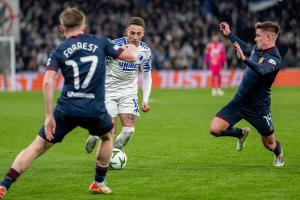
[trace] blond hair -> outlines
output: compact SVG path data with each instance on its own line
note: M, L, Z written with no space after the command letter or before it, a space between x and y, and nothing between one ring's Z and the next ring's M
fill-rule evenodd
M64 27L65 31L69 31L75 29L85 23L86 17L84 13L80 10L74 7L68 7L64 10L63 10L59 17L61 25Z

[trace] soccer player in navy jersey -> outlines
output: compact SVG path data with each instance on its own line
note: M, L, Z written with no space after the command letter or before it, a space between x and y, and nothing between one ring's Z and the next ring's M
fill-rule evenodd
M133 62L137 59L137 48L133 45L127 45L122 48L118 47L105 37L97 37L92 35L84 34L86 27L86 18L83 12L75 8L66 8L60 15L60 27L66 38L58 47L53 50L48 61L46 72L44 77L43 88L45 111L45 120L44 125L40 130L38 135L35 139L29 146L19 153L0 185L0 199L4 197L5 193L21 174L26 171L33 161L45 152L56 143L62 141L65 135L78 126L82 127L88 130L90 134L97 135L101 138L102 142L97 152L95 180L91 185L89 189L92 193L111 193L111 189L104 182L112 152L113 140L113 135L112 130L113 126L112 119L108 113L104 104L105 58L107 56ZM53 111L52 105L56 72L60 69L65 81L61 94Z
M266 148L273 152L276 155L272 166L281 167L284 165L283 157L283 153L280 142L275 139L275 135L270 108L271 100L270 96L272 83L273 83L277 74L282 66L282 62L280 54L275 44L280 28L276 22L268 21L263 22L258 22L256 25L256 38L255 36L256 45L251 48L230 31L229 25L225 22L220 23L220 31L232 41L234 45L238 59L242 60L247 66L243 76L242 81L237 92L232 100L216 114L211 123L209 129L210 133L215 136L229 136L238 138L237 149L240 152L244 147L245 141L250 132L250 128L237 128L233 126L242 119L244 119L250 123L260 133L262 142ZM244 55L250 55L249 59Z

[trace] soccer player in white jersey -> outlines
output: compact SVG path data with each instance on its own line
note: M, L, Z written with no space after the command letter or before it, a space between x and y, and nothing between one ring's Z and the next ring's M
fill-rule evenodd
M142 83L143 98L141 106L141 110L147 113L150 109L148 101L150 95L152 82L151 73L151 51L147 44L141 41L144 35L145 23L143 19L139 17L131 17L128 22L126 30L126 37L119 38L114 40L115 44L121 47L127 44L135 44L138 48L138 60L135 62L126 62L116 59L108 58L107 60L105 88L105 104L109 114L110 114L113 119L115 129L114 132L116 132L117 118L119 116L121 121L122 129L114 141L114 147L121 149L126 145L134 133L136 120L137 116L139 116L138 94L138 74L139 68L142 72L143 84ZM91 135L87 140L85 148L88 153L92 152L99 138Z

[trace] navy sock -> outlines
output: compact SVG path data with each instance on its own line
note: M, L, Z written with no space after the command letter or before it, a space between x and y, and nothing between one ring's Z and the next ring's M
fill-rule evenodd
M276 146L273 152L274 152L274 153L276 157L280 155L281 153L281 145L279 141L277 139L276 142Z
M10 168L10 169L6 175L6 176L2 181L0 185L5 187L8 190L12 184L14 182L15 182L20 175L21 174L12 168Z
M106 174L108 170L108 166L105 167L96 165L96 168L95 181L99 183L103 182L105 179Z
M239 138L243 136L242 129L233 127L229 127L226 131L222 132L220 136L226 136L235 137Z

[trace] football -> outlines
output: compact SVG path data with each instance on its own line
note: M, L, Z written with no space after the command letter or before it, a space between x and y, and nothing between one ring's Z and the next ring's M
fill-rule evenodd
M110 163L109 165L110 169L115 169L119 170L120 169L124 169L127 163L127 157L124 151L121 150L117 148L113 148L112 155L112 159L111 157Z

